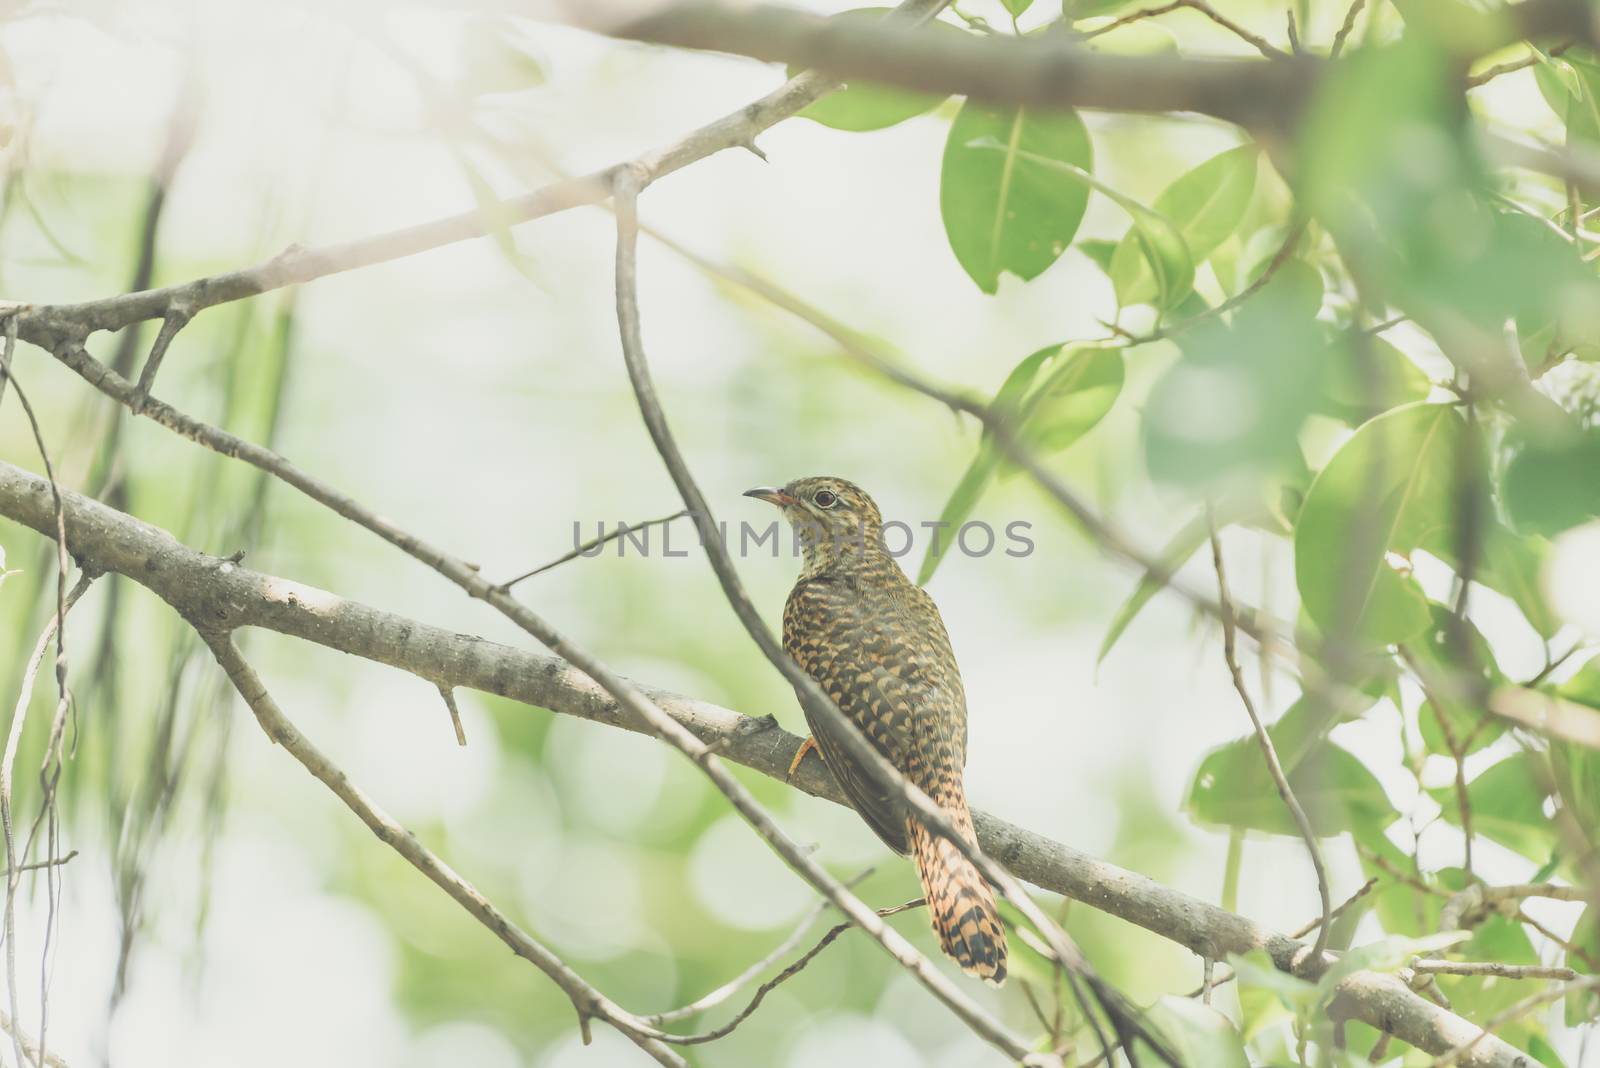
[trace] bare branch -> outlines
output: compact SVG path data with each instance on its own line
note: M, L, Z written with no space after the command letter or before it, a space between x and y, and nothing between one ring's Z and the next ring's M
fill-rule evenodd
M835 925L826 932L819 941L776 976L760 985L749 1003L729 1022L715 1029L695 1035L674 1037L673 1042L684 1045L704 1044L722 1038L731 1033L755 1012L771 991L800 972L817 956L842 934L856 925L846 922ZM920 898L876 911L879 917L886 917L925 905L925 899Z
M457 703L452 688L441 684L438 689L449 713L458 745L464 747L467 743Z
M1322 912L1312 956L1321 956L1326 948L1331 929L1332 905L1327 871L1315 833L1305 812L1294 794L1269 734L1254 705L1237 658L1233 616L1220 540L1214 520L1210 520L1209 537L1222 612L1224 656L1235 688L1249 717L1272 779L1283 802L1289 810L1306 845L1316 874Z
M798 947L811 927L830 907L826 899L819 899L783 941L765 956L757 960L737 976L714 990L679 1008L641 1017L645 1021L655 1026L672 1023L699 1015L723 1003L754 979ZM872 872L870 868L844 884L852 889Z
M19 864L12 817L14 768L37 674L53 638L58 642L58 682L63 682L59 695L58 712L68 704L70 696L64 685L65 665L62 632L66 615L88 589L97 574L86 569L47 622L25 667L17 702L14 708L0 765L0 825L3 829L7 871L3 926L6 955L5 964L11 1020L20 1019L17 998L15 916L15 900L22 873L32 867L52 867L49 863L34 865ZM25 1064L22 1032L17 1028L8 1028L19 1066Z
M1129 24L1160 16L1182 9L1194 10L1235 35L1258 51L1267 59L1288 59L1288 54L1217 10L1204 0L1170 0L1170 2L1154 7L1146 8L1119 17L1109 24L1084 33L1082 39L1087 40L1104 35Z
M823 17L779 6L703 0L662 6L567 0L562 6L569 21L613 36L687 48L709 49L818 69L845 79L857 78L924 92L960 94L994 103L1039 108L1072 106L1126 111L1197 112L1270 134L1291 128L1328 63L1308 55L1275 61L1116 56L1092 52L1056 34L1018 39L922 32L886 24L838 24ZM1526 38L1575 38L1594 42L1600 34L1582 0L1531 0L1510 6L1500 31L1470 41L1478 55Z
M1352 0L1344 19L1331 44L1329 55L1330 60L1337 60L1355 27L1358 16L1364 8L1367 0Z
M545 946L521 930L474 887L446 865L366 795L347 774L324 755L287 719L249 663L239 654L227 632L211 629L202 620L188 619L205 642L270 740L280 745L340 799L382 841L440 887L519 956L535 965L569 996L582 1022L593 1017L609 1023L661 1064L683 1068L685 1061L660 1041L662 1036L595 989Z
M137 385L138 392L144 396L148 395L170 344L182 327L188 323L194 314L193 309L184 301L174 299L168 306L163 318L162 325L140 372Z
M5 332L3 352L0 352L0 402L3 402L5 391L11 377L11 372L18 335L18 313L12 313L5 317Z
M1533 979L1576 980L1581 978L1581 974L1571 968L1537 965L1514 965L1491 961L1477 962L1417 959L1410 966L1414 972L1426 974L1440 974L1464 976L1487 976L1516 979Z
M681 509L673 514L632 524L621 524L611 532L586 541L572 550L552 560L501 584L498 588L506 592L521 582L579 557L587 556L605 544L629 533L656 525L669 523L688 514L687 510Z
M612 36L686 48L709 49L815 69L843 79L859 79L931 93L955 93L998 104L1038 108L1078 107L1140 112L1199 112L1257 130L1284 130L1308 97L1322 61L1276 61L1124 56L1091 51L1061 35L1022 38L934 33L881 23L839 25L822 16L775 5L689 2L641 11L636 7L587 0L564 5L567 21Z

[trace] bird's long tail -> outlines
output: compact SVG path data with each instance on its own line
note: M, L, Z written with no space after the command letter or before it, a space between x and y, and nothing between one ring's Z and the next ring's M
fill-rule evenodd
M929 831L914 817L907 817L909 839L927 901L933 929L939 937L942 950L967 973L998 986L1007 975L1007 943L990 886L977 869L950 840ZM969 841L975 840L971 818L963 797L939 800L951 822Z

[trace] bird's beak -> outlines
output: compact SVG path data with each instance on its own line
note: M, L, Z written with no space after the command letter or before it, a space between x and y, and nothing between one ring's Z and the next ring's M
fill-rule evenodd
M781 488L773 487L758 487L746 491L743 495L761 500L779 506L788 506L797 503L795 498L785 493Z

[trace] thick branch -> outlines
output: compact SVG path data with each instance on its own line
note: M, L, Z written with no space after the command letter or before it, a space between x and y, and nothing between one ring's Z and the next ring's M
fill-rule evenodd
M1015 39L911 30L884 23L842 22L781 6L714 0L649 6L638 16L639 4L570 0L564 6L568 20L614 36L680 47L715 50L812 68L846 79L862 79L927 92L956 93L996 103L1041 108L1072 106L1134 112L1199 112L1270 134L1291 129L1328 62L1307 55L1271 61L1118 56L1091 52L1061 33ZM1498 22L1484 24L1469 42L1474 54L1484 54L1526 37L1566 37L1600 41L1596 18L1582 0L1531 0L1510 7Z
M437 628L194 551L158 528L75 493L62 494L72 547L86 566L126 575L209 628L260 627L399 668L437 684L476 689L553 711L635 731L646 728L591 679L564 660ZM983 850L1024 880L1117 916L1212 959L1263 948L1281 969L1314 979L1332 961L1312 958L1304 943L1270 931L1249 920L979 811L974 816ZM1346 979L1340 990L1339 1009L1427 1051L1442 1053L1475 1038L1479 1028L1422 998L1394 977L1363 972ZM771 717L749 717L707 702L641 685L637 690L724 757L782 781L800 740L778 727ZM47 481L0 462L0 513L49 537L55 520ZM1483 1068L1533 1068L1533 1062L1491 1035L1468 1051L1462 1063ZM804 764L793 783L810 794L845 803L835 783L814 764Z
M631 19L616 5L582 0L567 5L570 21L613 36L679 47L713 50L818 69L841 78L867 80L921 91L960 94L994 103L1040 108L1080 107L1135 112L1198 112L1257 130L1284 130L1307 98L1322 64L1319 60L1188 59L1116 55L1091 51L1061 34L1018 39L914 30L885 23L841 22L819 15L774 5L697 2L674 4Z

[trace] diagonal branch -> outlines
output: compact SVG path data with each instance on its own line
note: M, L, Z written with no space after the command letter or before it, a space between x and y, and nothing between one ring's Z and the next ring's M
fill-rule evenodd
M608 690L563 658L517 649L395 615L287 579L255 572L232 561L200 553L176 541L169 533L91 499L63 491L66 522L84 567L126 575L186 615L216 630L259 627L404 670L430 682L475 689L544 709L635 732L652 733ZM1331 957L1313 958L1305 944L1199 899L980 811L973 816L984 851L1024 880L1126 920L1212 960L1263 949L1279 969L1315 981L1332 963ZM724 757L782 782L800 741L767 717L750 717L692 697L629 683L680 725ZM1441 1053L1476 1036L1480 1028L1417 995L1395 976L1359 971L1340 985L1340 1010L1429 1052ZM48 482L0 460L0 514L51 538L56 520ZM1523 1055L1492 1035L1462 1058L1472 1068L1527 1068ZM817 796L846 803L835 782L814 764L805 764L790 785Z
M201 620L188 620L205 642L270 740L280 745L340 799L382 841L440 887L519 956L535 965L563 990L572 1001L587 1043L589 1018L598 1018L612 1025L661 1064L681 1068L686 1062L661 1042L662 1035L600 993L544 945L522 931L473 886L458 875L383 810L288 720L250 664L241 656L227 631L213 629Z

